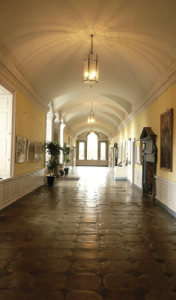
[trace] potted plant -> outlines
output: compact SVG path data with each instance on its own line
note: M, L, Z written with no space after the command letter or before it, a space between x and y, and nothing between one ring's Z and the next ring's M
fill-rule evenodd
M62 148L59 143L59 141L55 141L53 142L46 142L46 150L49 155L50 155L50 159L46 162L46 167L47 165L49 172L50 170L50 174L51 175L47 176L48 185L53 186L56 177L53 173L54 169L55 171L59 165L59 162L58 157L60 154L60 150L62 150Z
M68 164L71 160L69 159L69 155L72 151L72 149L70 147L66 146L64 146L63 149L64 160L63 160L65 165L64 169L65 175L69 175L68 174L69 169Z

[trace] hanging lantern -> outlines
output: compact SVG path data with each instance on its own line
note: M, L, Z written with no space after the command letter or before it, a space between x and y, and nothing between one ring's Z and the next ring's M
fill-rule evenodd
M93 129L93 125L92 124L92 129L90 131L90 135L94 135L95 134Z
M92 102L91 105L91 111L88 116L88 124L94 124L95 123L94 114L92 110Z
M94 54L93 53L93 35L91 35L91 49L89 54L85 56L84 62L84 66L83 81L86 83L90 84L92 87L92 84L97 83L98 83L99 72L99 68L98 55Z

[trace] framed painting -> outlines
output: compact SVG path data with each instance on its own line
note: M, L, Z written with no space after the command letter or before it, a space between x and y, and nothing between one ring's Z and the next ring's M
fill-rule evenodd
M41 142L37 142L36 140L34 148L34 161L38 161L41 160L41 155L42 143Z
M136 142L135 140L135 163L137 164L141 164L142 162L142 144L141 140L137 140Z
M171 108L164 113L160 115L160 168L171 172L172 170L172 162L173 142L173 109Z
M23 163L25 162L26 154L26 139L25 137L17 136L16 141L16 163Z
M34 160L34 141L32 140L28 140L27 143L27 162L33 162Z
M41 143L40 148L39 160L42 161L43 159L43 153L44 147Z

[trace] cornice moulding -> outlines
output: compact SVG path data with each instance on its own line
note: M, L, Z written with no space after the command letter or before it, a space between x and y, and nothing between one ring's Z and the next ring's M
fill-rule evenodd
M32 87L17 70L0 51L0 74L6 78L8 82L9 82L17 89L22 93L35 105L41 110L45 113L46 113L49 111L49 107L48 106L42 99L34 90Z
M158 98L170 87L176 82L176 63L174 63L171 67L165 74L165 75L160 78L160 79L147 94L134 108L133 112L129 114L123 122L119 125L117 129L118 131L119 132L130 123L139 115L149 106ZM111 136L114 137L115 135L113 134L117 131L113 132Z

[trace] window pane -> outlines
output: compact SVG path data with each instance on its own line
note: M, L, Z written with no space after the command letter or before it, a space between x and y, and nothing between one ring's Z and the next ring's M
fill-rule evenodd
M84 160L85 159L84 152L85 154L84 148L85 150L85 143L83 142L79 142L79 160Z
M98 158L98 138L96 134L90 134L89 136L88 134L87 149L87 159L90 160L97 160Z
M100 145L100 160L106 160L106 143L105 142L101 142Z

